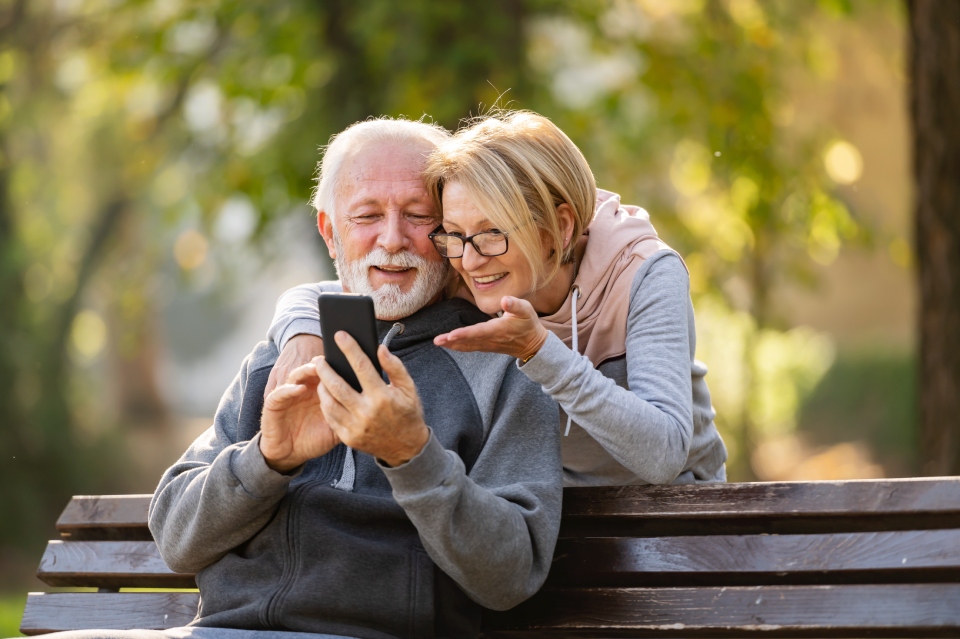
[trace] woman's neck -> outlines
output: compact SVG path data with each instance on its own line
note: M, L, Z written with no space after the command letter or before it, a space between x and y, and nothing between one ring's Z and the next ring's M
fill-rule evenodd
M560 310L569 294L577 273L580 255L578 255L574 262L563 264L555 275L543 286L536 291L530 301L538 315L543 316L551 315Z

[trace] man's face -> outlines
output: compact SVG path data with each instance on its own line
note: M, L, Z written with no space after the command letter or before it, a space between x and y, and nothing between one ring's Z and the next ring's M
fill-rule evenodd
M433 247L428 235L439 223L439 216L423 183L421 175L424 157L431 148L425 143L419 146L369 145L347 160L340 172L337 190L335 219L321 211L318 217L318 225L337 268L345 291L373 296L378 319L386 320L399 319L409 315L437 299L447 278L448 264Z

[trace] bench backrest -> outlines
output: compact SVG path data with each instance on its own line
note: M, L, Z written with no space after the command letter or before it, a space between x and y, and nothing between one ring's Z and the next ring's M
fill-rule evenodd
M870 481L757 483L718 485L565 489L562 532L546 587L532 599L509 612L486 614L483 625L487 636L644 636L677 637L754 635L840 637L863 636L960 636L960 477ZM197 591L129 592L120 588L194 588L194 576L174 573L165 566L145 525L149 495L74 497L56 523L62 539L49 542L37 575L50 586L98 588L98 592L30 593L21 629L26 634L85 628L165 628L188 624L197 611Z

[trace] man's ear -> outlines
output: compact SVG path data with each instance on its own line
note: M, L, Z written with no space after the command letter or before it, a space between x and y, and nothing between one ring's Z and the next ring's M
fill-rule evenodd
M573 242L575 243L577 239L572 237L573 230L575 226L575 213L572 207L567 203L563 203L556 208L563 240L562 250L564 250Z
M333 222L330 216L323 211L319 211L317 218L318 229L328 249L331 259L337 259L335 244L333 240Z

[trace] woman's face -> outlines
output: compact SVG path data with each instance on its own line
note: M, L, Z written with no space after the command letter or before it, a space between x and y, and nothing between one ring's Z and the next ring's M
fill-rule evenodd
M508 295L532 301L537 285L530 266L518 248L508 240L508 251L502 255L491 257L480 255L469 242L465 243L463 257L451 258L450 262L460 275L473 295L477 306L488 315L501 311L501 298ZM468 236L478 233L495 230L508 231L508 229L498 229L474 203L460 184L453 182L445 185L442 193L443 227L446 233Z

